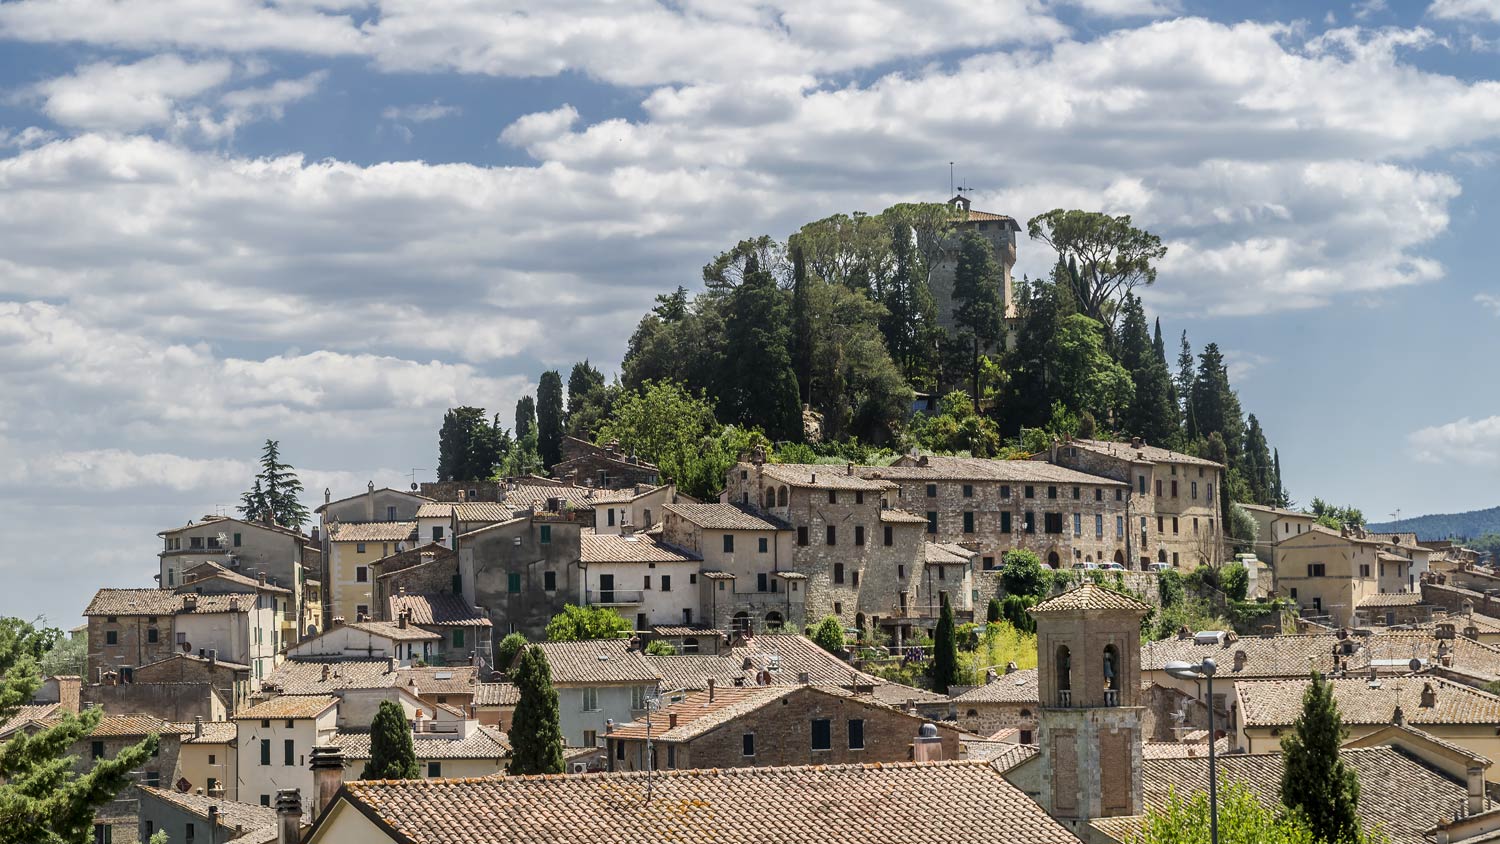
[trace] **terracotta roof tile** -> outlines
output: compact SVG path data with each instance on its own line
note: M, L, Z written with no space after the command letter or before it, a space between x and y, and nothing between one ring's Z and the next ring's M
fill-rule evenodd
M355 523L337 522L329 526L328 532L329 540L335 542L398 542L415 538L417 527L416 521L402 521L398 522L369 522Z
M925 516L903 510L888 508L882 508L880 512L880 520L885 523L927 524L927 520Z
M413 734L413 746L418 760L492 760L498 763L511 755L511 749L508 737L496 727L479 725L464 739L452 734L433 733ZM334 733L331 743L340 747L346 760L367 760L371 758L371 734L367 732L342 732Z
M1418 727L1436 724L1465 724L1500 725L1500 697L1438 677L1382 678L1374 688L1367 679L1331 679L1335 699L1345 724L1376 725L1391 723L1399 701L1406 722ZM1237 689L1241 720L1246 727L1275 727L1291 725L1301 713L1303 695L1310 681L1283 680L1240 683ZM1422 695L1428 686L1435 692L1434 706L1420 706Z
M1141 652L1141 667L1143 671L1163 671L1167 662L1178 661L1199 663L1205 658L1213 658L1218 666L1218 676L1231 678L1276 677L1308 677L1313 669L1326 674L1334 669L1334 651L1340 641L1337 634L1280 635L1269 637L1243 637L1232 643L1199 644L1193 639L1169 639L1143 644ZM1242 650L1246 655L1242 668L1236 671L1234 654ZM1354 642L1362 647L1362 639Z
M1060 447L1074 446L1101 454L1134 461L1139 460L1154 463L1158 462L1197 465L1222 468L1221 464L1203 458L1145 444L1139 449L1133 448L1130 442L1117 442L1082 439L1073 439Z
M788 530L789 526L780 520L747 507L731 504L667 504L664 509L703 529L712 530Z
M657 681L661 676L639 651L630 650L628 642L623 639L598 639L568 642L545 642L534 646L542 649L547 658L554 684L568 684L577 685L623 683L637 684Z
M784 697L802 687L784 685L719 688L713 692L711 701L708 691L691 692L681 701L664 707L652 716L650 734L661 741L678 742L691 740ZM647 722L643 719L616 727L610 734L610 738L633 739L646 739L648 731ZM671 726L674 715L676 726Z
M389 670L389 661L382 660L345 660L334 662L288 660L271 672L262 682L262 694L311 695L329 693L349 688L385 688L395 685L399 673ZM327 679L322 678L325 666L329 670Z
M185 722L177 724L184 732L182 739L183 743L212 744L223 744L232 743L237 740L237 725L232 721L205 721L203 725L203 736L195 737L194 732L196 724Z
M233 720L285 719L314 718L338 703L339 698L332 695L301 695L283 694L235 713Z
M1420 605L1424 603L1422 595L1418 593L1382 593L1369 596L1358 604L1359 609L1389 607L1408 607ZM1387 555L1381 554L1381 558L1395 555ZM1405 558L1399 558L1403 561L1410 562Z
M157 589L99 589L84 612L84 616L156 616L195 613L200 614L224 612L249 612L254 606L255 596L247 593L183 594ZM188 599L191 595L196 607L187 610Z
M12 716L0 726L0 736L5 736L20 728L53 715L61 707L57 702L47 704L29 704L20 706Z
M888 482L861 477L858 466L851 475L847 465L766 463L761 467L763 476L780 483L798 487L841 490L880 492L895 485Z
M1007 674L1002 674L993 681L982 685L956 696L953 700L960 705L973 702L992 703L1039 704L1038 673L1036 669L1023 669Z
M1050 483L1072 485L1111 486L1127 486L1123 482L1036 460L1004 460L926 455L926 466L920 464L921 458L902 457L896 464L884 467L857 467L856 471L870 478L924 481L966 481L1000 483Z
M515 706L519 701L519 690L513 683L477 683L474 689L473 703L477 706Z
M1086 583L1080 586L1058 595L1029 608L1028 613L1035 614L1081 610L1128 610L1143 614L1152 611L1150 605L1131 597L1105 588L1092 583Z
M361 622L347 622L342 626L395 641L430 641L442 639L441 635L421 628L413 624L403 627L398 622L390 621L365 621Z
M143 793L181 810L203 821L207 821L210 815L210 807L215 807L220 823L230 831L240 827L244 832L234 838L236 842L243 840L241 836L255 836L264 831L275 832L278 824L277 814L274 808L228 800L222 797L213 797L142 785L138 789Z
M905 844L949 844L962 841L1004 841L1010 844L1076 844L1077 839L983 761L943 763L752 768L656 772L652 778L653 800L646 802L647 777L643 772L450 780L401 780L346 783L344 793L408 839L430 844L466 844L473 841L546 841L555 844L652 841L836 841L852 844L899 841Z
M580 560L585 563L635 563L696 562L702 560L698 556L657 541L638 535L598 534L585 532L580 535Z
M398 617L402 611L410 611L410 622L417 625L469 627L473 626L492 627L491 619L465 602L461 595L450 592L433 593L409 593L390 596L390 617Z
M957 544L948 543L926 542L924 546L925 563L932 564L958 565L970 563L977 553Z
M104 714L90 735L98 738L121 737L129 738L153 734L162 735L179 735L186 731L182 725L160 719L153 716L136 714ZM39 719L37 723L49 727L60 722L62 713L58 712L44 719Z
M416 693L423 695L456 695L473 694L478 685L477 679L478 671L474 666L453 666L451 667L417 667L401 668L397 670L397 685L410 689L414 686Z

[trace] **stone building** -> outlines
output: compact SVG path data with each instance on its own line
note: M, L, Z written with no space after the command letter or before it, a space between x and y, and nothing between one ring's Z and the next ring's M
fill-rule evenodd
M1128 568L1145 568L1151 563L1169 563L1176 568L1191 570L1202 564L1218 566L1224 562L1224 533L1218 493L1222 485L1223 465L1205 459L1145 444L1139 437L1128 443L1081 439L1053 443L1051 450L1034 455L1032 460L1043 461L1129 484L1124 496L1128 552L1124 556Z
M150 735L158 735L158 750L146 759L132 774L131 782L110 800L95 810L93 840L128 843L137 842L139 794L138 786L170 787L178 764L181 735L187 731L184 726L148 716L107 714L102 717L93 731L68 748L66 755L72 757L74 773L86 773L100 758L112 758L125 749L138 744ZM29 729L45 729L57 725L59 715L35 722Z
M440 666L466 666L488 661L494 645L490 634L493 626L491 619L479 608L466 603L461 593L445 592L405 592L401 591L390 599L387 615L399 619L403 613L411 625L441 637L440 641L434 642L427 661Z
M610 771L661 770L684 768L710 769L811 764L888 763L912 761L912 744L925 719L875 702L870 696L853 694L843 689L808 685L713 688L690 693L681 700L653 713L649 727L654 759L647 755L648 725L644 719L618 726L604 735ZM939 728L940 752L931 761L958 759L959 731L946 725Z
M201 571L205 563L229 572L287 590L287 633L296 633L291 640L298 638L303 627L297 622L301 617L316 618L320 613L315 582L322 578L323 558L321 546L306 534L278 525L220 516L204 516L201 520L157 533L163 541L157 580L161 589L175 589L185 584L189 570ZM315 581L311 590L307 585L309 580Z
M431 594L445 592L462 595L463 584L459 569L457 553L450 548L436 544L426 544L381 559L372 564L374 584L373 595L375 601L373 609L378 620L395 620L390 610L390 599L403 592Z
M563 642L544 642L537 645L545 653L558 696L559 721L565 745L572 747L594 747L605 734L609 723L628 723L643 715L648 701L660 689L661 675L648 660L625 639L609 639Z
M613 608L638 631L665 624L694 625L701 621L699 573L703 561L697 555L644 534L598 534L586 528L580 538L580 565L584 579L583 605Z
M180 793L172 788L139 788L141 799L139 829L140 840L144 842L157 832L166 832L169 842L226 842L242 840L256 844L270 844L277 841L277 814L275 809L267 806L240 803L226 796L197 793Z
M981 736L991 736L1003 729L1015 729L1020 744L1035 744L1038 712L1040 708L1037 669L1023 669L1009 672L988 678L984 684L957 695L953 699L960 727L966 732Z
M231 720L217 721L195 720L186 725L190 730L182 735L177 777L172 787L179 787L185 781L190 792L198 792L216 799L237 800L238 741L236 723Z
M873 479L894 481L899 487L894 506L922 515L928 541L961 544L978 552L981 572L1000 568L1007 550L1028 549L1056 569L1083 562L1126 562L1126 483L1048 463L921 455L901 457L889 467L857 467L861 475ZM980 586L979 602L987 602L994 593L992 582Z
M135 667L132 672L134 682L142 684L207 684L223 702L229 715L245 703L251 692L251 666L218 659L217 652L205 651L203 657L193 653L175 653L159 660Z
M88 680L100 683L106 673L116 674L181 653L194 653L200 650L219 659L249 667L252 688L276 667L281 640L274 592L257 586L250 592L196 592L207 584L180 587L176 593L157 589L100 589L83 614L88 618L87 645Z
M662 540L701 559L697 588L697 621L709 628L747 632L773 631L789 625L798 630L808 622L805 610L805 578L791 567L793 532L787 523L745 505L723 504L675 504L664 507Z
M1017 258L1017 235L1022 229L1011 216L972 210L970 199L959 193L947 202L953 213L954 233L943 241L929 276L929 287L936 307L938 325L950 332L956 331L954 288L961 235L967 231L976 231L988 242L1002 273L1001 294L1007 325L1017 317L1012 271Z
M600 446L570 436L564 436L561 441L561 461L550 468L553 477L563 480L571 480L579 485L607 489L620 489L642 484L655 486L660 483L660 473L658 467L621 450L617 441Z
M1034 606L1029 611L1037 621L1040 766L1039 802L1052 816L1078 832L1095 818L1138 815L1142 811L1141 751L1143 710L1140 700L1140 623L1151 608L1139 600L1087 583Z
M583 580L580 565L580 533L593 520L591 511L560 508L555 511L541 511L459 535L458 540L459 571L465 603L485 609L492 622L495 642L514 630L533 640L541 638L549 620L569 603L578 604L582 596Z

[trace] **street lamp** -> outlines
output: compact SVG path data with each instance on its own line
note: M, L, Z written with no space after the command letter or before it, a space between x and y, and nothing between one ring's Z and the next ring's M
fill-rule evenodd
M1210 824L1211 844L1218 844L1216 784L1217 779L1215 746L1216 740L1214 725L1214 701L1212 689L1212 683L1217 667L1213 658L1205 658L1199 665L1183 661L1170 661L1165 666L1166 673L1175 678L1195 681L1201 679L1206 681L1208 710Z

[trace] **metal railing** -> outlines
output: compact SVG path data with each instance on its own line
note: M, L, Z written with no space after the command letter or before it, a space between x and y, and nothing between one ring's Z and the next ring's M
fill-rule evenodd
M591 591L587 596L589 603L594 605L607 606L638 605L644 603L644 592L639 590L605 590Z
M1070 689L1060 689L1057 693L1058 706L1062 708L1070 708L1072 705L1072 697Z
M1104 692L1104 705L1107 707L1118 707L1120 704L1120 692L1116 689L1106 689Z

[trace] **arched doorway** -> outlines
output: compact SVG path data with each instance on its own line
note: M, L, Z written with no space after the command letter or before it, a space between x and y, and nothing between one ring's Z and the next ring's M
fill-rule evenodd
M783 615L776 611L771 611L766 614L765 619L765 629L769 632L775 632L781 630L784 625Z
M1047 560L1049 566L1055 569L1059 567L1060 563L1060 559L1059 554L1055 551L1050 551Z
M1117 550L1115 553L1113 558L1115 563L1119 564L1124 565L1124 558L1123 551Z
M1120 702L1117 680L1119 676L1119 653L1113 644L1105 646L1103 654L1103 673L1105 684L1105 689L1104 693L1106 706L1118 706Z
M749 614L745 611L739 611L733 616L731 626L732 630L738 633L751 633L752 623Z

